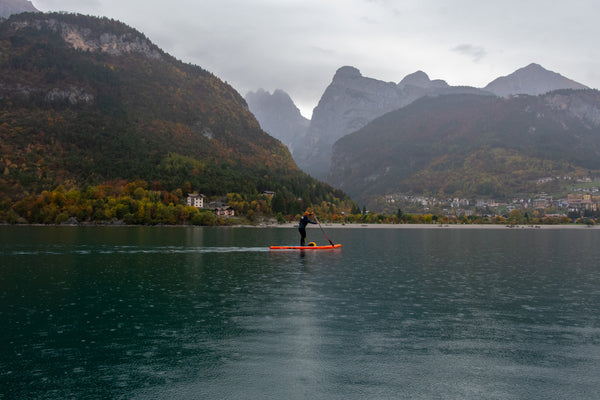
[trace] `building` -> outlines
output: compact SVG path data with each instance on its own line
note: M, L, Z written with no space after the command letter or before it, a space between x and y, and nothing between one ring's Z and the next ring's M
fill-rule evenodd
M195 194L188 194L186 201L186 205L198 208L203 208L204 206L204 198L205 196L201 194L197 194L193 193Z
M549 206L546 198L539 198L533 200L533 208L536 209L543 209Z
M223 217L230 217L234 216L234 209L230 206L225 206L223 207L217 207L214 212L216 216Z
M567 195L569 196L568 197L567 201L569 205L569 207L577 207L582 203L583 199L583 194L579 194L571 193Z

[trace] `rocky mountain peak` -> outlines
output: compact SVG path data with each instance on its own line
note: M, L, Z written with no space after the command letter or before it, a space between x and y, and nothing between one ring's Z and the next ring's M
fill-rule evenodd
M300 115L299 109L296 106L288 93L280 89L276 89L272 94L261 88L254 92L248 92L245 97L251 111L254 107L257 111L261 111L265 108L276 109L278 113L283 112L286 116L295 115Z
M10 17L11 15L26 12L39 12L38 11L29 0L0 0L0 19Z
M292 107L297 109L297 108L288 93L281 89L275 89L271 95L273 99L284 104L294 106Z
M408 85L408 84L416 86L426 86L430 83L430 79L428 75L420 70L406 76L400 81L399 85L402 86Z
M500 77L489 83L484 89L502 97L507 97L511 95L521 94L538 95L561 89L588 89L588 87L567 78L558 73L547 70L537 63L532 63L527 66L517 70L508 76Z
M350 66L343 66L337 70L333 78L332 83L349 80L353 79L362 78L362 74L357 68Z
M408 86L413 86L423 88L437 88L448 87L448 85L445 81L441 80L431 80L427 74L420 70L406 76L398 83L398 87L402 89Z
M430 79L428 75L424 72L419 70L411 74L405 76L398 84L399 87L402 88L409 85L420 87L425 87L429 85Z
M245 97L249 110L253 113L263 129L272 136L284 143L293 154L297 144L303 140L306 134L310 121L302 116L299 110L290 97L286 92L280 89L276 89L272 94L262 88L254 92L249 92Z
M326 89L313 112L309 127L305 134L301 135L302 141L287 139L273 127L273 131L269 129L264 121L270 120L278 120L277 128L280 132L291 131L282 120L286 114L273 107L269 110L277 115L269 117L252 109L265 130L286 143L291 150L296 162L302 169L319 178L326 178L330 167L332 145L339 139L362 128L375 119L391 111L397 110L410 104L416 100L428 96L434 97L446 95L469 94L488 96L509 96L513 94L523 94L536 95L559 89L580 89L585 87L558 74L547 70L537 64L531 64L506 77L500 78L483 89L466 86L451 86L444 80L433 80L424 72L419 70L404 77L398 84L375 79L362 75L359 69L351 66L343 66L337 70L330 84ZM596 116L595 111L575 104L569 106L573 113L579 115L589 123L594 123ZM557 99L557 108L562 103ZM276 97L276 92L270 97Z
M450 87L444 80L430 80L427 74L422 71L418 71L406 77L398 84L375 79L363 76L357 68L349 66L345 66L338 69L331 83L326 89L317 106L314 110L308 131L306 135L307 140L293 152L294 158L300 167L314 176L320 178L326 177L330 166L331 154L331 149L334 142L344 136L360 129L370 122L386 113L403 107L424 96L446 94L454 92L480 92L476 88L458 88Z

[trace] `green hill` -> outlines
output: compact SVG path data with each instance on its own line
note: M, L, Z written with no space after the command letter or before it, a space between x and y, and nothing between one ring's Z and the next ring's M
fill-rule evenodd
M277 192L293 203L301 196L316 203L345 197L342 193L307 176L298 169L284 145L262 131L243 98L230 86L202 68L178 61L154 45L141 33L117 21L79 15L30 13L15 15L0 24L0 199L5 208L25 196L53 189L60 185L67 187L82 187L118 180L144 180L163 190L185 188L209 195L223 195L229 193L253 194L268 190ZM311 204L297 204L297 208Z
M358 131L339 140L334 146L333 163L329 181L362 201L394 193L428 194L438 196L508 198L551 188L539 187L538 180L545 177L564 176L587 176L600 170L600 92L593 90L562 90L539 96L516 96L507 99L475 95L452 95L421 99L402 109L386 114Z

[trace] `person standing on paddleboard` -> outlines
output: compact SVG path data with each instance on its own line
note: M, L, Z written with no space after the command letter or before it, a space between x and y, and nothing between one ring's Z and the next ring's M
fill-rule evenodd
M308 223L314 224L318 223L313 221L308 217L314 216L314 213L306 211L300 221L298 229L300 233L301 237L301 241L300 244L301 246L305 246L306 232L306 227Z

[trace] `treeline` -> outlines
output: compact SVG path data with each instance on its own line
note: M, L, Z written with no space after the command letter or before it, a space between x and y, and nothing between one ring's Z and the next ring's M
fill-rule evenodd
M214 207L201 209L185 205L186 197L190 190L189 186L171 191L161 190L155 185L139 179L132 182L120 181L82 188L65 189L62 185L51 191L44 191L39 194L29 194L14 203L7 196L0 196L0 222L14 224L52 224L119 223L131 225L202 225L206 226L256 223L266 220L275 220L280 223L297 221L305 210L314 211L321 222L345 224L477 224L532 225L565 224L573 222L591 225L597 223L593 217L547 216L525 213L515 210L506 215L489 216L465 215L458 216L403 213L400 209L394 214L373 213L362 210L351 200L335 197L330 193L321 193L315 188L308 188L301 198L284 189L280 193L250 194L229 193L225 196L207 198L206 202L217 201L234 209L236 218L223 218L215 216ZM319 197L318 202L310 200Z
M148 190L148 185L144 180L120 185L112 185L108 184L88 187L82 190L76 189L65 190L61 185L52 191L44 191L38 195L27 195L22 199L13 204L0 203L0 219L10 223L60 224L65 223L80 223L118 221L128 224L185 224L214 225L217 221L216 217L211 211L201 212L195 208L184 205L181 201L182 193L180 189L172 192Z
M247 223L253 223L266 219L275 219L280 222L293 221L306 209L313 210L325 220L336 220L338 215L348 212L357 205L345 197L339 198L334 196L334 192L328 192L325 185L316 185L307 188L302 198L285 188L278 193L258 193L248 194L230 193L225 196L213 196L205 200L229 206L234 209L237 218L229 219L217 217L214 212L214 207L201 209L185 205L186 198L191 189L189 184L172 191L161 190L159 183L150 184L142 179L131 182L121 181L86 187L82 189L74 188L66 189L61 185L50 191L46 190L38 194L27 194L17 201L13 201L7 196L0 196L0 222L15 224L116 223L154 225L158 224L173 225L217 225Z

